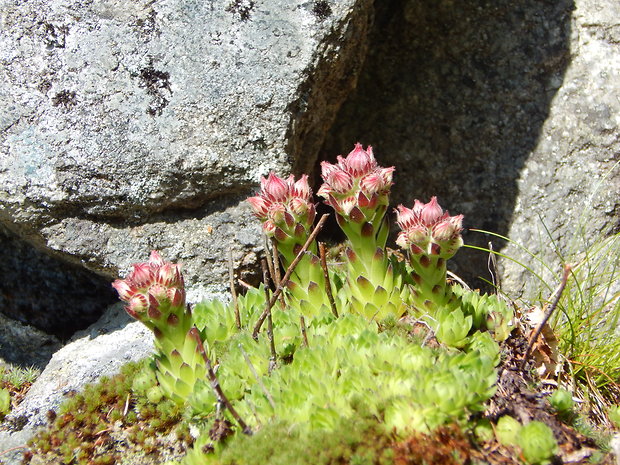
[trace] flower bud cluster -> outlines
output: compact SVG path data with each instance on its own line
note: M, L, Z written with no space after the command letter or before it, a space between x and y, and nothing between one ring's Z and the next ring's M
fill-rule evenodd
M308 181L308 176L304 175L296 182L292 174L286 179L281 178L271 172L267 178L261 178L261 191L258 195L247 199L258 218L262 221L263 228L268 237L285 238L292 235L301 235L300 226L306 231L311 230L316 214L315 207L312 201L312 193Z
M157 251L152 251L148 262L133 265L133 270L125 280L116 279L112 285L119 294L120 299L128 303L126 310L132 317L141 321L148 319L158 320L161 316L161 310L162 306L173 307L185 307L185 293L183 277L180 270L180 265L164 262Z
M392 184L392 178L394 167L385 168L379 167L375 159L370 145L365 151L362 145L357 143L354 149L344 159L341 155L337 157L337 165L324 161L320 164L324 183L316 194L325 199L325 203L331 206L340 215L355 220L361 217L360 210L374 210L380 205L387 205L389 191Z
M409 209L400 204L396 209L397 217L397 222L401 229L396 241L398 245L416 255L426 254L440 256L444 258L448 258L454 255L459 247L463 244L461 237L463 215L451 216L440 207L436 197L432 197L429 203L424 204L420 200L415 200L413 208Z

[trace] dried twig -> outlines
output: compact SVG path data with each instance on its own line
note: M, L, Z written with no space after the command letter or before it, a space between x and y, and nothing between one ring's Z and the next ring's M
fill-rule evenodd
M273 254L273 247L274 241L270 241L268 237L265 234L263 235L264 241L265 256L267 257L267 264L269 268L269 273L271 277L275 276L273 261L269 258L274 255ZM270 244L271 246L271 256L270 253ZM277 282L276 285L277 287Z
M125 417L127 414L129 409L130 399L130 393L128 393L126 399L123 411L122 417Z
M497 263L496 256L493 249L493 244L489 240L488 245L489 251L488 263L487 261L488 270L491 275L494 287L501 292L501 281Z
M257 339L261 326L274 304L280 294L282 293L283 289L287 284L295 268L304 255L306 250L315 239L330 214L324 214L319 221L303 246L298 253L296 257L287 269L287 270L279 285L266 304L266 306L256 323L254 327L252 335L254 339Z
M272 319L271 306L268 311L267 320L267 334L269 342L271 357L270 355L269 368L269 374L275 368L276 364L277 356L275 348L274 338L273 333L273 323ZM263 275L264 291L265 289L266 300L269 301L269 286L270 278L269 271L266 259L262 259L261 264Z
M303 342L304 346L308 347L309 345L308 341L306 328L304 316L300 314L300 325Z
M21 449L24 449L28 447L29 446L25 444L23 445L15 446L8 449L6 449L2 451L0 451L0 455L3 455L10 452Z
M324 243L320 242L319 247L320 261L324 276L325 282L325 289L328 299L330 303L331 309L336 318L339 316L332 292L327 265L325 247Z
M280 266L279 255L278 249L276 241L272 239L272 256L273 272L272 276L276 287L280 286L281 278ZM285 307L284 294L280 294L280 301L284 309Z
M243 434L251 435L252 431L249 427L243 420L234 408L222 390L218 380L214 372L211 361L206 352L198 331L195 326L189 331L189 335L196 341L199 350L205 362L207 370L207 376L211 384L211 386L219 402L226 406L226 407L242 429Z
M548 321L558 304L567 282L572 269L570 265L565 264L562 279L560 285L556 291L554 300L545 313L543 319L533 334L528 342L528 346L526 352L519 368L523 369L539 336L542 331L544 326Z
M235 287L234 276L233 254L232 247L229 250L228 264L229 268L229 278L230 290L232 297L234 308L236 327L241 330L241 323L237 295Z
M271 395L258 375L249 357L243 348L243 347L240 343L238 346L249 368L256 380L258 384L264 393L273 409L275 410L275 403Z

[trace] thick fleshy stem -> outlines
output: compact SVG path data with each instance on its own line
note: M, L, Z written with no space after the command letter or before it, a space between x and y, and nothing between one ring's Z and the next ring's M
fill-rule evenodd
M315 216L315 207L311 200L311 193L306 174L296 181L293 176L283 180L271 172L268 177L261 180L261 191L259 195L248 199L257 217L262 221L265 234L276 244L285 267L289 266L295 259L310 233ZM318 315L330 309L330 304L323 290L325 286L324 276L320 266L316 243L312 242L307 247L307 251L302 257L289 282L288 306L299 309L307 318Z
M193 326L190 308L186 306L184 283L179 264L165 263L157 251L153 251L148 262L133 265L133 270L125 280L116 280L113 285L122 300L128 303L126 310L131 316L140 321L153 331L155 337L157 376L163 393L168 397L178 402L183 402L192 392L195 381L205 376L205 366L199 354L197 345L189 333Z
M429 313L434 314L438 309L456 306L456 299L447 283L447 260L452 257L463 244L461 235L463 215L452 216L442 210L437 201L436 197L432 197L430 202L425 204L416 199L413 208L409 209L401 205L397 207L397 222L402 230L397 237L397 244L408 251L410 263L413 270L411 276L413 281L412 302L419 313Z
M321 162L323 184L317 194L325 199L325 203L334 208L338 224L348 238L349 246L346 251L347 263L347 300L351 311L365 315L369 319L373 318L382 319L389 315L399 317L406 311L402 301L406 290L396 275L385 251L385 245L389 231L385 215L389 201L389 192L392 182L393 167L383 168L378 165L369 146L365 151L359 142L346 158L338 155L336 164Z
M265 308L259 317L253 329L252 337L257 340L262 324L280 295L289 282L292 274L296 267L303 257L309 245L313 242L329 216L328 214L324 214L319 221L294 260L288 267L284 276L266 304Z

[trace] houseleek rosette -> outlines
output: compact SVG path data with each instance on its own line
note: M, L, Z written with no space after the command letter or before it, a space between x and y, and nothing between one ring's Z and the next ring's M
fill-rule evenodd
M463 215L451 216L440 207L436 197L432 197L430 202L425 204L416 199L413 208L409 209L400 204L397 208L397 222L401 229L396 241L399 246L408 251L410 264L413 270L412 278L415 283L412 298L414 306L420 313L429 313L433 315L440 309L453 309L457 300L447 282L447 272L446 261L452 257L463 244L461 236Z
M271 172L268 177L261 179L261 190L258 195L247 199L261 223L266 236L275 240L285 268L292 263L310 235L316 214L307 175L304 175L296 182L293 175L284 180ZM288 284L288 288L290 292L289 305L297 307L304 316L311 317L321 314L331 308L325 289L325 280L317 252L317 247L314 242L307 250L303 258L297 265Z
M156 350L157 378L164 395L178 402L184 402L192 392L196 380L205 377L206 371L204 362L198 347L198 342L189 334L193 326L190 310L186 307L184 281L180 269L180 265L164 262L157 251L152 251L148 262L135 264L131 273L123 280L118 279L113 284L121 299L128 303L126 310L129 315L141 322L154 332Z
M385 168L378 166L370 146L365 151L359 142L346 158L338 155L336 165L325 161L321 163L323 183L317 194L325 199L325 203L334 208L338 224L350 241L346 250L347 264L347 276L346 297L352 311L370 318L382 319L390 315L398 318L405 312L404 295L406 291L400 273L396 273L385 251L385 245L389 230L385 215L389 201L389 195L394 167Z

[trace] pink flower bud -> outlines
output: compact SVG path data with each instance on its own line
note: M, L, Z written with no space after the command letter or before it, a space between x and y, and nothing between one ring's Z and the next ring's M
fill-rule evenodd
M332 164L326 161L323 161L320 163L321 167L321 176L324 180L328 178L331 174L333 171L341 169L336 165Z
M112 285L116 290L119 294L120 299L124 301L129 301L136 291L124 280L116 279Z
M419 224L417 225L413 225L405 231L408 240L410 244L419 244L427 242L429 239L429 231L427 227L423 225Z
M463 215L460 215L452 217L448 217L444 219L440 222L433 226L432 231L433 238L438 242L445 242L454 239L459 235L462 230L462 225Z
M317 196L322 197L326 199L328 199L330 195L333 191L331 187L327 184L325 183L321 185L321 186L317 192Z
M255 196L247 199L254 211L257 216L262 219L267 215L269 204L265 199L259 196Z
M349 192L353 186L353 181L351 177L347 172L340 170L334 170L330 175L325 181L331 188L335 192L344 194Z
M349 215L352 210L357 204L357 200L355 196L351 196L341 200L337 201L339 208L343 214L348 215Z
M295 198L300 198L304 200L310 200L312 193L308 181L308 176L304 174L298 181L294 183L293 187L291 190L291 195Z
M286 208L284 204L280 203L273 203L269 209L268 217L276 224L281 224L284 220L286 212Z
M151 264L151 267L158 267L163 265L164 263L163 259L157 250L152 250L150 254L149 263L150 266Z
M412 210L416 215L420 215L425 205L424 203L417 199L414 200L414 205L412 209Z
M437 197L433 196L430 201L430 202L422 206L420 214L420 218L424 224L430 226L440 220L443 215L443 211L439 205L437 201Z
M148 263L140 263L132 265L133 266L133 270L127 278L128 284L133 284L137 288L141 288L143 287L152 280L151 263L147 262Z
M292 212L299 216L305 214L309 209L312 204L305 200L301 198L296 197L296 198L291 199L290 206Z
M167 299L167 292L168 288L158 283L154 283L149 287L148 292L150 302L152 302L151 298L155 299L159 303L164 303Z
M397 223L403 231L412 225L417 222L417 216L413 210L406 207L405 208L402 204L397 207L396 211L397 215Z
M171 303L173 307L185 306L185 293L184 289L172 288L167 290L167 297Z
M384 189L385 185L382 177L377 173L371 173L362 178L360 185L361 191L368 195L367 197L379 192Z
M398 245L413 252L414 249L435 255L453 255L462 244L460 237L463 215L450 217L448 212L443 212L437 201L437 197L432 197L429 203L425 204L418 200L415 200L413 208L409 209L399 204L397 211L397 222L402 230L397 239Z
M155 274L154 281L166 287L174 287L178 286L181 278L180 269L179 265L174 265L170 263L166 263L158 268Z
M265 233L268 237L270 237L274 234L276 227L275 223L272 220L268 219L269 220L264 221L262 226Z
M367 174L371 170L376 167L376 163L372 154L372 148L369 146L366 152L360 143L356 143L354 150L349 153L345 161L346 164L350 173L355 176Z
M149 307L149 302L145 295L141 294L136 294L129 300L127 308L134 314L139 315L146 313Z
M261 181L262 190L265 196L269 199L273 201L279 202L283 202L287 200L289 193L289 187L286 181L280 178L272 172L271 172L266 180L264 177Z
M381 177L383 178L385 187L388 187L392 185L393 172L395 171L395 167L389 167L387 168L379 168L378 172Z
M165 262L157 251L152 251L148 262L133 265L133 270L125 280L116 280L112 285L119 293L120 298L128 303L126 310L131 316L142 321L150 319L158 319L161 314L160 305L165 302L171 303L175 306L185 306L184 280L180 270L180 265Z

